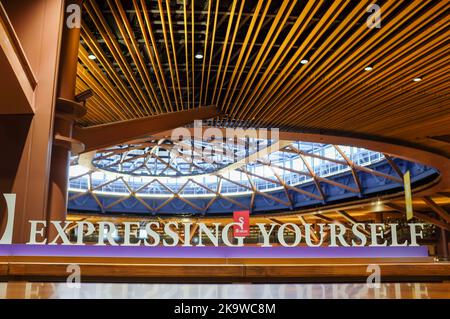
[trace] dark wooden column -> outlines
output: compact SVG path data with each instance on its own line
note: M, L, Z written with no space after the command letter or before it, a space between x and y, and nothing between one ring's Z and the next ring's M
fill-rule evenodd
M445 261L449 261L449 250L448 245L449 247L448 237L448 233L445 229L441 228L440 227L440 231L438 235L438 253L439 259Z
M52 220L59 221L64 221L66 217L67 205L68 180L71 152L79 152L83 150L83 145L72 137L73 127L75 119L83 116L86 112L83 105L75 101L75 94L78 54L80 38L80 28L74 27L70 28L68 24L64 22L63 27L59 69L56 111L54 125L54 132L50 171L47 219L48 225ZM78 5L81 9L82 4L82 0L65 0L65 8L72 4ZM55 229L49 226L47 236L49 241L53 240L56 234ZM63 21L67 21L70 13L66 11Z
M23 108L17 106L23 99L10 98L10 92L0 90L1 99L0 110L0 145L2 145L2 155L0 161L0 193L16 193L16 206L13 243L23 243L29 241L29 220L46 220L51 151L56 99L56 88L59 58L59 52L64 9L62 0L35 0L31 1L1 0L10 23L10 28L16 36L16 48L21 48L24 54L19 56L20 66L28 70L28 78L35 78L35 85L30 81L30 88L25 89L30 105L28 114L23 114ZM0 211L4 214L5 206L3 200L0 200ZM1 80L12 83L17 79L10 77ZM4 52L2 54L15 55L14 51Z

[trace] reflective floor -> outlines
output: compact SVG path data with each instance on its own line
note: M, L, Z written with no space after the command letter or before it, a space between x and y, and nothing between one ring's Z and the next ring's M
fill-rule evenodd
M377 287L372 287L365 284L257 284L164 284L96 283L41 283L19 282L1 282L0 287L0 298L17 299L55 299L59 298L70 299L107 299L111 298L118 299L199 299L205 298L216 299L348 299L386 298L393 299L418 299L441 298L450 299L450 283L384 283Z

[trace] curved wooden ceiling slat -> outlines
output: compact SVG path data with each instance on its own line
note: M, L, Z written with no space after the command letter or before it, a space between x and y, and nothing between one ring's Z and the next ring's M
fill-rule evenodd
M450 134L449 60L448 55L450 28L448 13L450 3L446 1L377 1L381 8L381 28L368 28L366 22L371 13L366 10L371 1L338 2L308 1L248 1L224 0L146 1L96 0L85 2L82 29L77 90L92 89L96 96L87 103L88 113L78 124L85 126L130 119L216 104L226 115L210 121L212 125L235 126L278 127L285 130L324 130L389 138L414 143L450 156L450 143L428 137ZM363 70L367 65L374 68L369 72ZM90 53L98 57L94 61L89 59ZM421 77L423 81L413 82L414 77ZM203 59L194 58L200 52Z

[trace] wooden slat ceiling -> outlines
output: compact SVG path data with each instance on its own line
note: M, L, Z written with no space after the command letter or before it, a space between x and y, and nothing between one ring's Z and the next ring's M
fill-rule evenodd
M375 1L381 8L381 28L369 28L366 22L371 13L365 10L372 1L252 1L212 0L144 1L97 0L85 1L78 69L77 91L92 89L96 95L87 102L88 113L78 124L88 126L216 104L225 115L211 121L212 125L231 126L278 127L285 130L318 130L342 133L355 133L414 144L450 156L450 143L436 137L450 135L449 65L450 1ZM90 60L88 54L94 54L98 59ZM413 82L415 77L421 77L423 81ZM367 66L373 67L373 71L364 71ZM194 58L201 53L205 58Z

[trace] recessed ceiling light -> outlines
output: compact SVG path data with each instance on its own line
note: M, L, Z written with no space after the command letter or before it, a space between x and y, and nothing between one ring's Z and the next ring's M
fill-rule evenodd
M423 79L421 77L417 77L412 80L415 82L419 82Z
M372 71L373 69L373 67L371 66L367 66L363 69L366 71Z
M305 65L306 64L310 61L306 59L304 59L300 61L300 63Z
M203 54L199 53L198 52L195 56L196 59L203 59Z
M94 60L98 58L93 54L89 54L88 57L90 60Z

